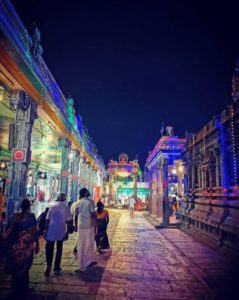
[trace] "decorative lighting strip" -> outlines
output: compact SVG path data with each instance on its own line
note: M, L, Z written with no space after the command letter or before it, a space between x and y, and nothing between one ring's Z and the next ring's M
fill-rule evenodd
M206 159L206 143L205 132L203 129L203 147L204 159L204 163ZM207 187L207 177L206 179L207 174L206 169L206 165L203 166L204 182L204 189L208 188Z
M234 180L234 184L237 185L238 178L237 161L236 147L235 140L235 134L234 117L234 108L233 103L230 107L230 112L231 120L230 124L231 128L231 132L232 146L233 164L233 170Z

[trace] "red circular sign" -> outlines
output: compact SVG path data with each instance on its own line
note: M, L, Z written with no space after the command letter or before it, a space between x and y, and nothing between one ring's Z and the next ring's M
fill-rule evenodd
M23 160L24 160L25 155L25 151L23 150L15 150L13 155L13 159L18 161Z

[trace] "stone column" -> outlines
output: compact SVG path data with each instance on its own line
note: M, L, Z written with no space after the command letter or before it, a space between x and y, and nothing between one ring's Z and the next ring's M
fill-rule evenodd
M169 219L170 215L169 208L168 189L168 158L164 158L162 166L163 173L163 216L162 221L163 225L165 225L169 224Z
M192 185L192 190L196 189L195 188L195 168L194 161L192 161L191 174L191 185L192 183L191 187Z
M183 194L183 172L178 171L178 194L182 196Z
M148 210L149 208L149 213L152 214L152 173L151 175L152 170L150 169L149 168L148 173L149 189L149 200L148 198L149 202L149 206Z
M155 166L153 166L152 173L152 177L151 182L152 180L152 185L151 202L151 210L152 214L157 216L157 210L158 212L157 203L157 176L155 168Z
M115 175L111 174L109 176L109 200L111 200L109 201L114 200L114 176Z
M92 199L93 197L93 189L94 191L93 187L93 183L94 179L93 176L94 176L93 172L94 174L93 167L89 166L89 188L91 195Z
M68 139L64 138L63 138L61 139L60 139L59 143L62 148L61 170L61 179L60 188L60 192L65 193L65 194L67 198L68 191L69 171L70 157L69 157L71 150L71 143Z
M9 131L11 132L9 138L12 146L12 155L10 172L9 177L11 181L10 183L9 196L7 207L7 214L9 218L13 214L15 209L19 209L19 205L21 201L26 197L27 175L30 162L31 158L31 143L32 129L34 122L37 117L37 106L33 99L27 94L21 90L17 90L12 93L10 100L10 105L12 110L16 110L16 121L14 130Z
M133 194L136 201L137 198L137 170L134 170L133 175Z
M84 169L83 171L84 166L83 161L84 163L84 159L81 155L80 157L80 161L79 172L79 189L83 188L83 184L82 181L83 177L83 173Z
M80 157L80 152L77 150L73 150L73 158L71 164L71 174L72 178L71 185L71 190L70 201L73 202L77 200L78 199L79 189L79 175Z
M163 186L163 168L161 164L159 164L158 171L158 188L157 205L158 208L157 213L157 217L162 218L163 218L163 191L164 193Z
M218 148L215 148L214 151L215 158L215 162L216 166L215 165L216 171L216 175L215 173L216 179L216 186L219 187L221 186L221 181L220 166L220 152Z

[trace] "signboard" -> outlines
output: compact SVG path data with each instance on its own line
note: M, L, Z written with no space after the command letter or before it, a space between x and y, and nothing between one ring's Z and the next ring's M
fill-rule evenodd
M68 175L68 171L61 171L61 176L63 177L67 177Z
M12 161L15 162L19 161L22 162L26 162L26 151L25 147L24 149L18 149L14 148L12 152Z

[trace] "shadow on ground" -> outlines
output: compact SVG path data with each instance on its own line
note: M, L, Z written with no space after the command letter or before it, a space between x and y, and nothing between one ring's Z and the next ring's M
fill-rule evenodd
M97 266L93 268L91 268L86 270L80 274L76 275L79 276L82 281L87 282L101 282L101 281L104 271L103 267Z

